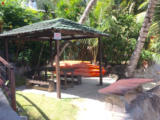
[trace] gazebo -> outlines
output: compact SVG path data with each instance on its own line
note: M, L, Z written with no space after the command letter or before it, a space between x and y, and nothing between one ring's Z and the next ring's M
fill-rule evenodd
M60 98L61 98L61 91L60 76L59 57L60 49L59 51L60 41L62 40L66 41L67 40L88 39L86 38L98 38L99 50L99 56L100 74L100 78L99 85L101 85L103 84L102 73L102 60L101 41L101 37L108 37L109 35L105 33L103 33L92 28L77 23L67 19L60 18L58 19L48 20L36 23L22 27L5 32L1 34L0 35L0 39L1 41L5 41L5 49L6 59L8 62L8 41L20 40L29 41L38 41L36 42L43 41L49 41L51 46L51 54L53 53L52 51L53 45L52 47L52 42L55 41L56 47L56 55L55 59L56 65L56 77L57 85L56 83L57 89L57 97ZM52 57L51 64L52 66L53 64L53 59Z

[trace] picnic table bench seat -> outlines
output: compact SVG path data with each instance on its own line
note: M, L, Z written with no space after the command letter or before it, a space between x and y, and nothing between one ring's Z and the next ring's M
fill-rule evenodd
M29 79L27 79L27 84L26 82L27 87L31 87L31 86L33 87L31 88L41 89L41 87L38 87L41 86L47 86L47 88L45 88L43 87L42 90L46 90L51 92L54 91L54 83L56 83L56 79L54 75L55 67L43 67L39 69L37 69L38 76L35 76ZM81 76L79 75L74 75L73 73L74 69L68 69L64 68L66 69L61 69L62 73L60 75L61 81L64 85L64 87L62 88L67 89L69 86L69 84L67 83L71 83L70 87L71 86L72 87L74 87L74 83L81 84ZM42 75L44 76L40 75L40 71L41 72L44 71L44 75ZM33 85L31 84L38 85L39 85L39 86L32 86ZM50 74L47 73L50 72Z

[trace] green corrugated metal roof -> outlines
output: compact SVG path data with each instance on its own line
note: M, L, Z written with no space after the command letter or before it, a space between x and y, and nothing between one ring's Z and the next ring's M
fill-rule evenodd
M40 22L25 26L19 28L4 32L5 33L0 34L0 38L3 37L8 37L24 34L36 32L40 32L46 30L51 30L55 31L60 30L69 31L67 32L72 31L75 30L73 31L83 32L83 34L87 33L91 35L94 34L92 35L103 36L108 36L108 34L98 31L90 27L85 26L67 19L59 18L57 19L48 20Z

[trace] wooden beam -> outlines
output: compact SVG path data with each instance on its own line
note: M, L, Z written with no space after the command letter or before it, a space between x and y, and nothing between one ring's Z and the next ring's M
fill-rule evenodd
M61 86L60 75L60 71L59 58L59 49L60 41L58 40L55 41L56 45L56 53L57 53L55 58L56 62L56 81L57 89L56 87L57 91L57 98L59 98L60 100L61 96Z
M13 66L12 66L4 59L0 56L0 62L1 62L9 69L13 68Z
M103 80L102 67L102 47L101 40L102 39L98 38L98 43L99 51L98 49L99 53L99 59L100 73L100 78L99 85L103 85Z
M61 30L53 29L54 28L46 30L38 31L38 32L36 31L24 33L9 35L11 36L1 36L0 38L4 39L2 38L7 39L7 38L10 39L16 38L19 39L23 39L27 37L33 38L34 40L34 38L45 37L50 37L52 36L54 32L59 32L63 34L61 35L74 35L72 36L77 35L83 35L88 36L89 39L92 35L93 38L103 36L97 33L86 32L79 30L68 30L70 31L65 30ZM73 39L75 38L70 38ZM80 37L79 39L81 39Z
M38 41L36 42L42 41L46 41L50 40L51 35L46 37L44 36L40 36L34 37L36 36L32 37L26 37L28 36L21 37L16 38L18 37L10 37L10 40L14 41L17 40L31 41ZM95 38L97 38L97 36L91 36L87 35L89 36L81 36L77 37L73 36L70 38L63 38L63 37L62 35L62 39L66 41L67 39L67 41L70 40L84 39ZM9 38L5 38L5 40L9 40Z
M86 36L84 37L77 37L67 38L63 38L63 40L74 40L77 39L75 40L80 39L86 39L93 38L97 38L97 36Z

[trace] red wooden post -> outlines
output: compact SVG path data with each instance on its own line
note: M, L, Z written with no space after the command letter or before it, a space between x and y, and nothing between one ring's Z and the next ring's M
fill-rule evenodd
M61 85L60 76L60 72L59 59L59 47L60 41L58 40L56 40L56 53L57 53L55 57L56 63L56 78L57 92L57 98L59 98L60 100L61 96Z
M16 103L15 90L15 80L14 71L13 66L11 69L10 67L9 74L10 72L9 77L11 84L10 82L11 94L11 105L14 111L15 110L16 112Z
M102 67L102 49L101 44L102 46L101 41L101 40L102 39L98 38L98 45L99 49L98 47L99 51L99 60L100 74L100 79L99 84L102 85L103 85L103 80Z

